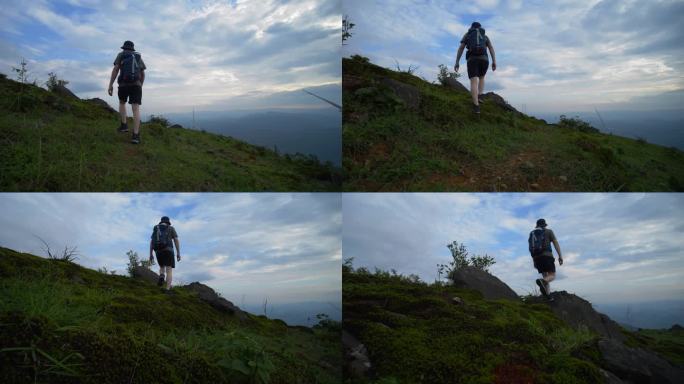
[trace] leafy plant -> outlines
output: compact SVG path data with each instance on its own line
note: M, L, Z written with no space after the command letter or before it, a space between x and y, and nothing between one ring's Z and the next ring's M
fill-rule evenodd
M27 63L24 57L21 61L18 67L12 67L12 69L17 75L17 79L20 83L25 84L28 82L28 72Z
M48 75L49 77L45 84L49 91L54 91L59 86L65 86L70 83L69 82L65 80L61 79L60 80L54 72L50 72Z
M597 128L593 127L589 122L584 121L577 116L573 118L569 118L565 115L561 115L560 120L558 124L560 127L572 129L577 130L581 132L592 133L596 133L601 132Z
M136 267L140 267L149 268L153 262L148 259L141 260L136 252L129 250L126 254L129 260L127 265L127 269L129 276L133 277L133 272Z
M469 253L464 243L459 244L456 240L446 246L450 250L453 260L446 264L438 264L438 276L446 275L450 279L454 272L467 266L471 266L484 271L488 271L488 268L496 262L493 257L486 254L484 255L475 255L468 257Z
M342 22L342 45L345 45L345 41L352 37L352 33L349 31L356 25L350 21L348 15L344 15Z
M170 123L168 119L161 115L150 115L150 120L149 118L148 123L155 123L159 124L164 127L169 127Z
M449 71L448 67L443 64L441 64L437 67L439 67L439 71L437 79L438 79L439 83L443 85L444 86L448 85L450 79L454 80L461 76L460 75L459 73Z
M78 251L76 246L73 247L65 246L61 253L53 252L48 243L40 237L36 236L43 244L43 250L49 258L47 259L69 262L74 262L78 257Z

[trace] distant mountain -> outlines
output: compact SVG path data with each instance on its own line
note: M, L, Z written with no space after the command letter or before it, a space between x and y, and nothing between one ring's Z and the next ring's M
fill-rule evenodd
M298 110L275 110L257 111L243 110L221 111L201 111L195 112L194 128L231 137L271 149L277 148L278 152L291 154L300 153L308 155L314 155L323 162L329 161L337 166L341 166L341 114L337 109L327 107L322 109ZM170 114L165 115L170 120L190 128L194 127L192 113Z
M630 325L637 328L658 329L669 329L672 325L684 323L684 300L670 300L666 301L641 302L612 304L610 303L595 303L594 305L600 310L605 313L618 322Z
M316 314L327 314L331 320L341 321L341 303L317 302L300 302L296 303L279 304L277 303L269 304L267 310L267 317L273 319L279 319L284 321L289 325L311 326L317 323ZM252 305L246 304L243 308L252 313L259 314L263 314L263 307L256 305Z
M684 110L629 111L625 110L615 110L603 111L599 110L600 116L593 112L579 112L563 113L568 117L577 116L586 121L604 133L637 139L641 138L650 143L657 144L668 147L674 147L684 151ZM560 114L541 113L536 116L546 120L550 123L558 122Z

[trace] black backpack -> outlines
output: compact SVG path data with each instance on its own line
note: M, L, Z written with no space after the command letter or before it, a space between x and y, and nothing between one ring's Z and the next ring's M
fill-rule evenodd
M139 64L140 58L140 54L136 52L128 51L123 51L120 66L120 74L118 79L118 83L135 83L141 79L141 68Z
M532 257L540 256L547 248L546 237L546 233L545 229L541 228L535 228L530 234L528 241L529 245L529 250Z
M473 56L479 56L486 55L486 43L485 28L472 28L467 32L466 39L466 46L468 50L466 54L467 57Z
M153 248L155 251L159 251L167 249L172 247L170 235L170 226L166 224L159 224L154 227L152 239L153 243Z

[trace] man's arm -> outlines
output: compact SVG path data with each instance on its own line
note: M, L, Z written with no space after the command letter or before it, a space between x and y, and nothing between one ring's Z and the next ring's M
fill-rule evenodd
M145 78L145 73L144 69L142 70L141 71L141 79L140 77L141 86L143 85Z
M180 246L179 242L178 237L173 238L177 255L177 261L180 261L181 258L180 253Z
M150 262L153 262L153 241L151 238L150 242L149 253Z
M563 264L563 260L560 247L558 242L557 239L554 238L553 240L553 244L555 248L557 253L558 253L559 263L561 265Z
M111 97L113 93L113 84L118 74L119 70L119 65L114 65L114 66L111 73L110 80L108 88L108 93Z
M457 52L456 62L454 68L455 71L458 72L460 59L464 50L466 44L465 43L461 43Z
M491 40L487 39L487 46L489 50L490 54L492 58L492 70L495 71L497 66L496 65L496 61L494 48L491 42Z

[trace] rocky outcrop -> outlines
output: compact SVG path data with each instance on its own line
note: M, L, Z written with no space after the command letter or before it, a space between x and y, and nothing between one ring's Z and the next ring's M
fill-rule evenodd
M117 114L119 113L111 107L107 102L99 98L91 98L93 99L88 99L85 101L96 105L100 107L110 113Z
M362 380L368 377L371 365L366 348L359 340L350 333L344 330L342 332L342 341L344 349L347 374L344 376L354 379L360 379Z
M64 97L74 99L79 99L76 95L63 85L56 85L52 90L52 92Z
M390 78L384 78L381 80L381 84L391 89L395 93L397 97L403 101L406 106L414 110L418 108L420 104L421 98L420 92L417 87L407 84L398 81Z
M548 303L555 315L574 328L582 327L583 326L605 338L612 339L619 341L624 341L625 337L622 332L620 326L614 321L607 316L596 311L589 302L576 295L563 291L558 292L553 292L551 295L554 301ZM546 302L546 300L541 298L536 298L532 301Z
M684 378L684 369L674 367L665 360L654 353L638 348L631 348L618 341L610 339L601 339L598 344L600 350L606 365L606 368L623 380L636 384L673 384L682 383L681 379Z
M474 267L469 266L455 270L450 277L454 286L476 290L482 293L484 298L492 300L497 299L520 300L519 296L506 284L496 277L485 271Z
M220 296L211 288L198 282L194 282L184 287L190 291L197 293L199 299L205 302L218 310L235 316L241 320L247 320L248 318L247 314L231 302Z
M157 284L159 278L158 274L150 270L149 268L141 266L135 266L132 271L132 277L150 283Z
M489 93L482 94L481 97L485 102L489 102L495 104L499 106L503 109L507 111L514 112L515 114L522 115L522 113L518 111L504 100L501 96L493 92L487 92Z
M456 79L452 77L445 78L445 82L444 86L450 89L454 90L458 92L464 92L469 93L470 91L462 84Z

